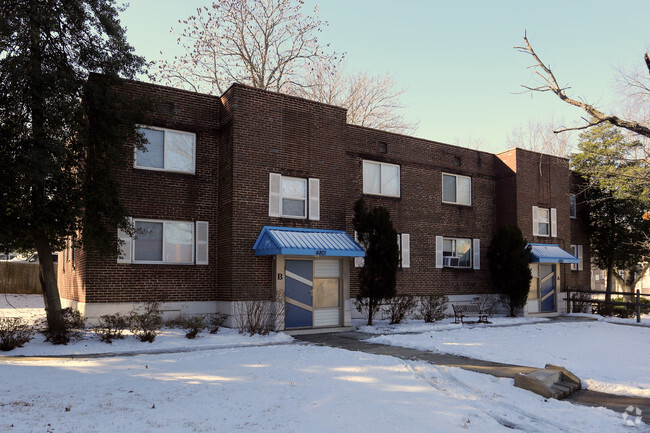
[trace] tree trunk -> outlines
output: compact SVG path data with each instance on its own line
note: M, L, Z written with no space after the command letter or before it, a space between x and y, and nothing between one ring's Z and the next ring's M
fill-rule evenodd
M30 88L29 103L33 141L34 155L37 155L36 149L45 150L49 144L46 132L46 103L44 99L43 64L43 48L40 38L43 15L41 3L37 0L29 0L30 52L28 65L31 84ZM39 255L40 278L46 309L48 328L48 339L55 344L65 343L65 327L61 310L61 306L52 256L52 251L47 234L44 230L36 228L31 234L37 251ZM34 215L38 215L45 207L47 200L44 186L47 176L43 176L43 173L37 173L39 183L32 189L31 198L31 209Z
M373 324L373 320L375 305L376 302L372 296L369 296L368 303L368 320L367 324L368 326L372 326Z
M39 258L40 277L47 317L48 333L49 340L56 344L61 343L65 343L65 326L63 318L60 299L51 248L47 238L43 233L34 235L35 244Z
M615 271L613 267L609 266L607 269L607 278L606 291L605 300L607 301L611 301L611 297L615 283L616 279L615 278Z

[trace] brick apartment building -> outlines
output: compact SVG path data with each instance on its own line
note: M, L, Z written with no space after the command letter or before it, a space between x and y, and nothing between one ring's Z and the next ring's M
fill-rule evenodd
M534 247L533 278L526 314L557 314L563 310L562 289L568 286L590 286L588 241L576 216L576 202L567 160L519 149L493 154L347 124L346 109L235 84L221 98L139 82L126 82L123 90L125 98L146 94L158 101L158 108L142 128L149 141L148 152L138 151L131 142L123 145L130 164L118 173L123 201L141 235L134 239L118 234L125 242L121 257L107 258L68 248L59 262L59 288L64 304L75 306L91 320L110 312L129 312L133 306L151 299L161 300L166 317L217 312L235 314L237 301L256 299L285 301L286 313L282 328L346 326L357 312L352 304L357 290L357 270L364 252L353 239L353 203L363 195L368 205L388 207L401 243L397 293L419 295L445 293L454 302L469 302L475 295L494 292L485 257L494 230L501 224L517 224Z

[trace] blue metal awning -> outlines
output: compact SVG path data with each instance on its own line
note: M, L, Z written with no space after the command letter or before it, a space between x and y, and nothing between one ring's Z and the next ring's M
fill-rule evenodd
M253 248L256 256L269 255L298 255L321 256L333 256L362 257L366 255L362 247L349 236L345 231L278 227L264 226Z
M344 230L329 230L305 229L290 227L274 227L266 226L262 230L253 247L256 256L294 255L305 256L361 257L366 255L365 251Z
M567 263L576 264L579 262L577 258L571 254L565 251L555 244L543 244L531 243L531 255L533 263Z

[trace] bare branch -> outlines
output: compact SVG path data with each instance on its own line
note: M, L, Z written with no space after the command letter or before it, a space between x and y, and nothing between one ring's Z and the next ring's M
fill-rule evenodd
M524 35L525 46L519 47L515 47L518 51L523 52L531 56L535 62L530 68L534 69L536 74L545 84L540 86L533 87L529 86L521 86L532 92L541 92L550 91L557 95L560 99L569 104L580 108L589 114L594 120L590 120L585 127L593 126L603 122L607 122L646 137L650 137L650 128L638 122L624 119L614 115L608 115L595 108L593 105L571 98L565 92L566 88L561 87L551 69L545 65L534 50L526 35Z
M602 123L606 122L606 120L591 122L583 118L587 123L588 124L579 127L575 127L565 128L556 129L552 132L558 134L565 132L570 131L584 130Z

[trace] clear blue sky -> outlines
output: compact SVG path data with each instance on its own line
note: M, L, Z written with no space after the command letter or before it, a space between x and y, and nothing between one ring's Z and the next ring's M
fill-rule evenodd
M477 139L485 143L483 150L494 152L505 150L507 137L513 129L531 119L545 120L551 115L566 119L569 126L583 114L579 109L566 106L551 94L516 94L523 83L531 83L531 73L526 69L532 59L512 48L522 44L525 30L538 55L553 69L561 84L571 85L570 95L604 108L615 107L619 98L614 88L619 67L643 66L643 53L650 48L650 0L638 0L616 2L597 0L497 1L469 1L305 0L305 11L310 11L318 4L320 18L328 22L320 40L339 52L345 52L350 72L362 70L375 74L391 71L398 86L408 88L402 99L407 108L406 118L421 121L416 136L442 142L466 144ZM197 7L209 4L210 0L131 0L129 8L121 14L122 24L127 27L127 38L138 53L150 61L180 53L170 29L182 30L178 20L192 15Z

